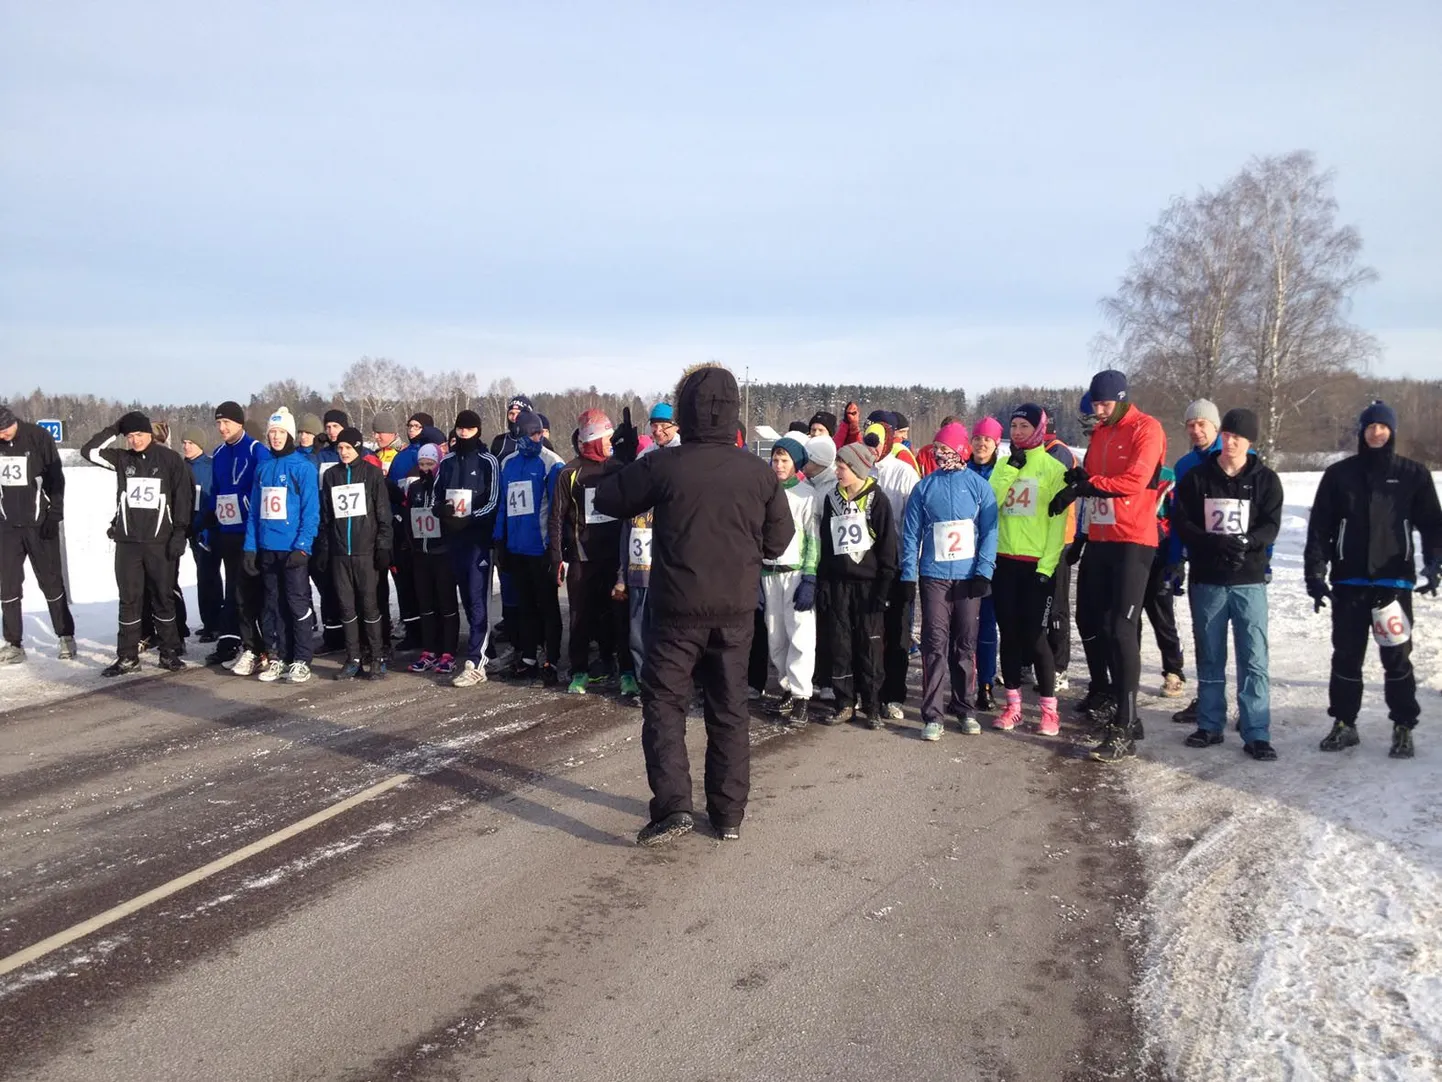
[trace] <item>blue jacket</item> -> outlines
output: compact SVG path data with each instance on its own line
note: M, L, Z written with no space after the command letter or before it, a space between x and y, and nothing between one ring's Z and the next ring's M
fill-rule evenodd
M998 459L994 456L992 461L985 465L980 464L973 458L968 461L965 468L970 471L977 473L985 480L989 481Z
M542 556L549 551L550 520L553 503L555 479L564 466L563 460L554 452L528 439L517 444L517 450L505 459L501 469L500 497L493 538L511 553L528 556Z
M938 470L922 479L912 491L903 521L900 560L900 580L914 583L918 576L951 581L975 578L991 579L994 573L998 540L998 509L995 494L980 469L957 470ZM974 556L967 558L940 562L935 559L934 527L937 523L971 519L974 523Z
M319 525L319 487L317 470L308 458L291 453L266 459L256 468L251 497L252 510L246 521L245 551L303 551L311 554ZM281 494L272 493L272 514L277 498L284 517L266 518L267 508L263 503L264 489L281 489Z
M452 502L450 492L464 489L466 508L465 515L443 517L442 526L449 540L465 541L488 550L492 546L500 488L499 463L477 440L458 440L457 449L442 459L437 470L438 505L443 509L446 503Z
M213 504L213 463L211 457L203 453L195 458L187 461L194 479L196 495L192 523L194 535L203 545L208 545L207 531L201 530L201 524L206 517L207 509Z
M445 434L433 426L423 428L417 439L410 442L395 455L386 476L391 480L388 488L392 504L398 508L403 504L407 479L416 471L420 449L429 442L439 445L445 442Z
M207 511L216 511L218 497L235 494L239 499L240 522L221 522L218 527L220 533L234 534L247 533L251 514L251 501L255 479L255 471L258 464L271 458L269 450L248 434L243 434L234 445L221 443L212 454L212 489L207 504Z

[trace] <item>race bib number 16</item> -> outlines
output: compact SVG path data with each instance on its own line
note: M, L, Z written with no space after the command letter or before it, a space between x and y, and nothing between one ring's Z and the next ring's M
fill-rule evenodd
M266 486L261 488L261 497L262 503L260 516L262 520L277 520L284 521L287 517L287 488L278 486Z

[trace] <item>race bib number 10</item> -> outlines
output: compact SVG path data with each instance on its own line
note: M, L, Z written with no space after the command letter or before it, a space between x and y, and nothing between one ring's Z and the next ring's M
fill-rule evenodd
M933 528L934 559L940 563L973 558L975 554L975 522L969 520L955 520L936 523Z
M240 499L238 494L225 494L216 496L216 517L221 526L238 525L242 522Z
M426 507L413 507L411 511L411 524L413 537L424 540L434 540L440 537L439 522L432 508Z
M287 517L287 488L278 486L267 486L261 488L261 499L262 503L260 516L262 520L277 520L284 521Z
M28 459L23 455L0 457L0 485L7 486L24 486L28 484Z

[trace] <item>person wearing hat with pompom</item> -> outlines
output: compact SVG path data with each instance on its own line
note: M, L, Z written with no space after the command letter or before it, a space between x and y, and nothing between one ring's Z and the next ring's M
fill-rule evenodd
M1397 414L1380 399L1367 407L1359 418L1358 453L1328 467L1320 481L1310 514L1304 558L1304 582L1317 612L1332 601L1332 652L1328 713L1335 723L1321 744L1322 751L1338 751L1358 744L1357 722L1363 696L1363 664L1369 630L1377 641L1384 674L1384 698L1394 727L1390 757L1413 757L1413 731L1420 715L1411 656L1414 591L1417 587L1416 557L1423 561L1421 593L1435 595L1442 578L1442 511L1432 476L1423 464L1396 454ZM1421 536L1420 548L1414 544L1413 531Z
M159 643L159 665L168 672L184 669L174 603L174 564L185 550L193 513L194 489L191 475L180 455L155 441L149 417L133 410L86 442L80 452L87 461L115 471L117 483L116 514L111 530L115 545L115 567L119 601L116 661L101 673L111 678L138 671L143 601L148 598ZM125 449L108 446L120 436L126 440Z

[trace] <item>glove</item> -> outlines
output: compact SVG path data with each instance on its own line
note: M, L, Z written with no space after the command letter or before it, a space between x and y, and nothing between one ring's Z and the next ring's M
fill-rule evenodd
M1163 589L1175 596L1181 596L1185 594L1185 563L1179 562L1167 564L1162 572L1161 581Z
M991 596L991 579L979 576L967 580L967 594L970 598L983 599Z
M564 561L559 561L554 564L556 582L558 587L564 586L566 567Z
M1013 448L1007 461L1009 465L1019 470L1025 467L1026 461L1026 456L1024 450L1013 447Z
M611 442L613 456L617 461L628 464L636 460L639 449L639 432L632 422L630 408L624 407L621 424L614 427Z
M803 575L802 580L798 585L793 595L793 605L796 612L810 612L814 608L816 599L816 577L812 575Z
M1432 561L1425 565L1421 573L1425 583L1420 589L1420 593L1436 596L1440 581L1442 581L1442 564L1437 561Z
M183 530L175 530L168 541L166 548L167 557L172 560L179 560L184 554L187 547L187 539Z
M39 535L42 540L49 541L53 541L58 539L59 533L60 518L50 514L41 524L39 528Z
M889 589L884 590L874 587L868 600L868 611L873 614L878 613L883 613L887 606Z
M1085 534L1079 534L1066 548L1064 558L1068 566L1074 566L1081 560L1087 541Z
M493 560L495 568L500 571L509 573L509 550L502 544L495 547Z
M1320 613L1328 598L1332 597L1331 592L1324 579L1318 578L1308 578L1305 582L1306 593L1314 601L1314 612Z
M208 511L203 513L195 528L197 532L202 532L219 527L220 523L214 511Z
M254 551L246 551L243 555L242 565L244 573L248 576L255 577L259 575L259 569L257 555Z
M1075 486L1068 486L1054 496L1048 506L1048 512L1050 516L1055 517L1064 514L1073 502L1078 498L1079 492Z
M392 554L391 550L381 549L377 549L374 555L373 567L380 572L385 572L390 568L392 560Z
M1045 592L1050 592L1053 587L1053 576L1037 572L1036 577L1037 588Z
M1069 486L1079 486L1087 482L1089 478L1087 471L1083 466L1076 466L1067 470L1064 475L1064 481Z
M329 567L329 559L328 548L318 548L311 555L309 566L317 572L323 574L327 572Z
M450 519L455 517L455 513L454 504L449 500L435 506L435 514L438 519Z
M900 601L902 605L909 605L914 602L917 592L917 583L913 581L903 581L898 584L898 589L900 596Z
M309 558L309 554L300 549L290 551L285 565L289 568L299 568L307 566Z
M1248 538L1243 535L1226 535L1219 539L1217 546L1220 560L1227 566L1234 569L1238 569L1243 565L1249 545Z
M117 523L113 519L107 528L106 535L111 541L115 541L117 536Z

